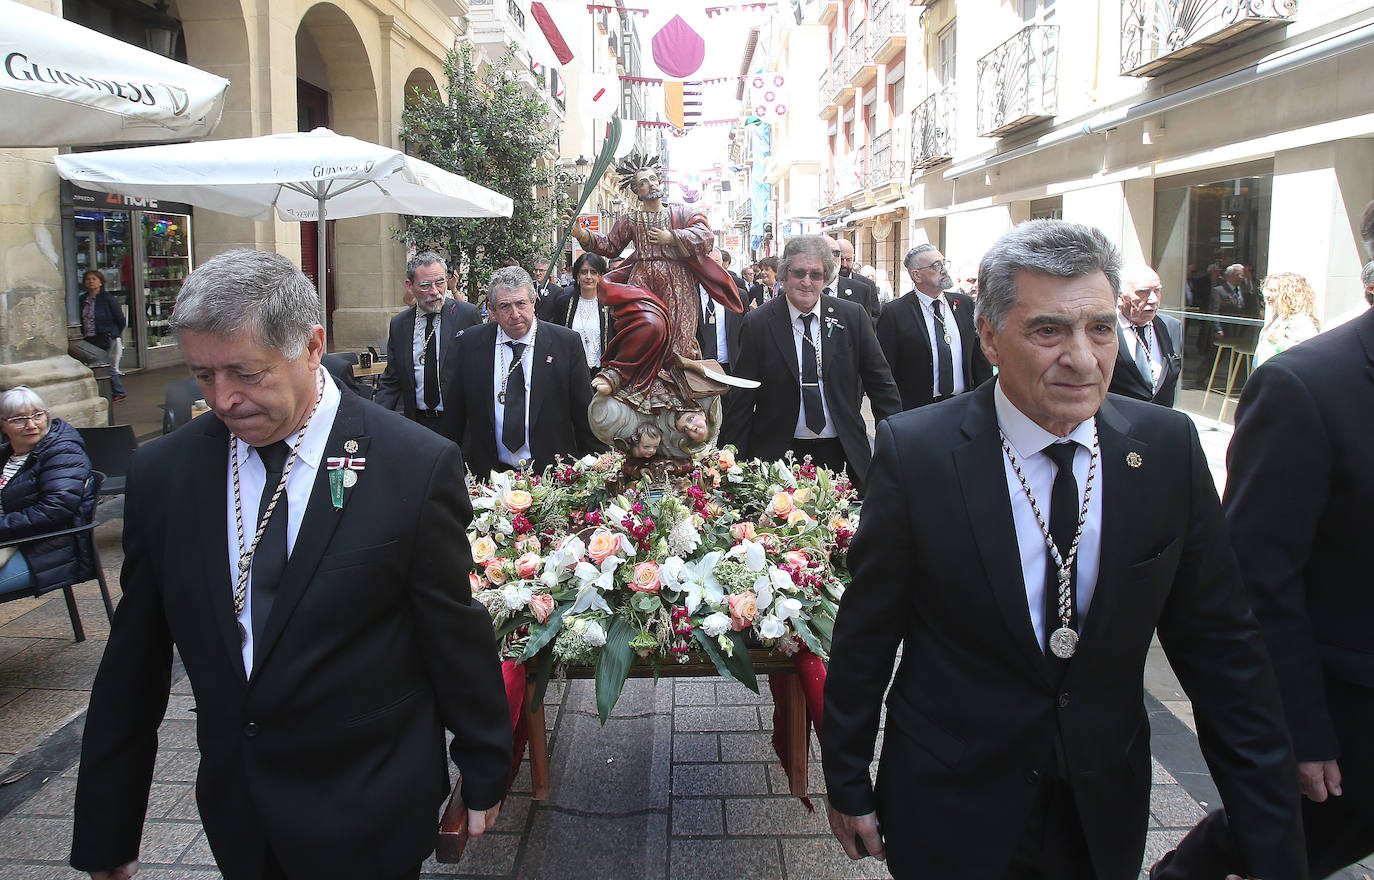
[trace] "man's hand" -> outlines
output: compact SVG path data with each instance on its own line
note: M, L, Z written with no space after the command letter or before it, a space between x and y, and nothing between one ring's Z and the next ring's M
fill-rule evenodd
M885 860L882 837L879 830L875 812L856 817L841 813L832 806L828 806L829 823L834 835L850 858L857 860L869 854L880 861ZM866 852L861 852L855 838L861 841Z
M129 880L139 871L139 862L135 860L113 869L109 871L100 871L90 872L90 877L94 880Z
M502 804L498 802L495 806L483 812L468 810L468 824L469 834L471 838L479 837L494 825L500 812Z
M1317 804L1326 801L1329 796L1338 796L1342 795L1341 780L1341 773L1336 760L1316 762L1298 762L1301 793Z

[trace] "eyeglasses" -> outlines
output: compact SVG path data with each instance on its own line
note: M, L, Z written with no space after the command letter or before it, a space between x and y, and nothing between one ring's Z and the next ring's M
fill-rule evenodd
M815 282L820 282L824 281L826 276L824 271L820 270L807 270L794 268L789 270L789 274L792 279L799 281L809 279Z
M447 281L443 279L432 281L426 281L415 283L415 287L424 292L428 292L432 289L436 288L442 290L447 289Z
M943 272L947 266L951 266L951 262L946 260L939 260L922 267L915 267L917 271L924 271L928 269L933 269L937 272Z
M21 427L30 422L37 424L41 424L48 416L47 411L39 410L27 415L21 415L5 418L4 421L14 427Z

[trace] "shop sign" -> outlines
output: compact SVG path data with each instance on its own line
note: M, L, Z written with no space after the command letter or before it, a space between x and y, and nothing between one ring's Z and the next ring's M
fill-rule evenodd
M163 199L91 191L72 187L72 204L90 209L112 211L143 210L188 214L192 212L192 205L174 202Z

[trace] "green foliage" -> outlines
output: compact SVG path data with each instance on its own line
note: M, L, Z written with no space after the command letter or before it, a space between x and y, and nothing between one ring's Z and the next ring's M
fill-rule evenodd
M544 102L521 84L513 46L509 47L500 61L479 74L469 45L463 44L450 51L445 61L448 99L435 92L416 92L403 113L400 133L413 155L510 197L515 204L511 218L450 218L405 216L403 229L394 230L397 239L420 249L431 249L448 255L450 267L459 275L459 287L453 294L476 302L490 274L511 258L530 271L537 256L547 256L554 231L569 205L565 197L568 182L555 166L541 162L554 155L557 133ZM551 194L540 200L538 192Z

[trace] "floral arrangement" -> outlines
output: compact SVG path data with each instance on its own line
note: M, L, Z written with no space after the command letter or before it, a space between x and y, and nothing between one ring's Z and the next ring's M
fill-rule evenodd
M571 665L594 665L599 708L603 723L617 700L632 666L680 663L704 653L722 674L758 690L748 648L760 646L789 655L804 647L827 659L836 608L849 578L843 560L858 519L856 494L848 481L806 461L736 462L732 447L704 451L690 475L673 480L647 475L625 485L621 477L625 456L615 451L549 467L544 473L493 474L490 483L470 488L475 517L468 535L473 554L472 593L491 612L503 658L533 664L540 696L551 673Z

